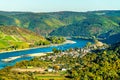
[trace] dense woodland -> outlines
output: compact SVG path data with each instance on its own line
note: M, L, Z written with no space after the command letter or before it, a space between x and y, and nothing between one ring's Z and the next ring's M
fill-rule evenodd
M101 52L89 54L84 57L81 59L79 60L81 61L77 62L81 64L77 65L70 70L68 70L69 76L77 80L119 80L120 78L120 56L119 51L120 53L120 47L116 47L114 51L112 50L106 50Z
M85 36L89 37L94 36L102 38L106 38L114 34L115 34L119 33L120 27L120 12L119 10L117 11L100 11L82 12L58 12L44 13L40 13L22 12L0 12L0 25L13 26L18 26L24 28L26 28L33 31L43 35L54 35L71 36Z

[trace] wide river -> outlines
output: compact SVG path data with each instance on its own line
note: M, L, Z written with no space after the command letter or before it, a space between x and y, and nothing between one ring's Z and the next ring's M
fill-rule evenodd
M52 49L55 48L56 48L60 50L65 50L71 48L81 48L85 46L87 42L93 42L91 40L77 39L73 39L71 40L77 42L75 43L71 43L73 44L69 43L57 46L53 46L41 48L38 48L26 50L19 51L7 52L0 54L0 69L1 69L7 66L12 66L17 62L19 62L23 60L30 60L34 57L26 56L24 55L29 54L35 54L39 53L52 52ZM6 61L2 61L6 59L10 59L12 60L8 62Z

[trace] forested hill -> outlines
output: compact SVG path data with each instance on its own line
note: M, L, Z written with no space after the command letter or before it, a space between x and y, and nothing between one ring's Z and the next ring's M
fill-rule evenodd
M15 26L17 26L28 29L43 35L48 35L48 34L52 35L69 36L85 36L89 37L93 36L105 38L110 36L114 34L117 34L120 30L120 11L100 11L82 12L70 12L66 11L60 12L42 13L23 12L2 12L1 10L0 15L0 25Z
M45 38L33 32L26 29L21 28L17 27L9 26L10 27L6 26L0 26L0 51L3 50L5 51L13 49L21 49L28 48L32 46L34 46L35 43L41 41L47 41Z
M117 34L116 34L109 36L104 40L101 40L104 42L108 44L113 44L119 42L120 42L120 33L119 33Z
M63 26L51 32L50 35L55 35L70 36L89 36L87 37L93 36L105 38L109 37L111 35L118 33L120 30L120 17L119 13L120 13L119 11L97 11L99 12L95 11L97 12L89 12L83 13L84 19L74 22L73 23L66 26Z

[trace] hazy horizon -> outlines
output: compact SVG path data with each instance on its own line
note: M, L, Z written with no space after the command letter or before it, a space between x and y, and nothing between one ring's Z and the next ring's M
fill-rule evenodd
M0 10L0 12L22 12L20 13L24 12L28 13L26 12L31 13L50 13L54 12L52 13L57 12L88 12L101 11L120 11L120 10L93 10L89 11L91 10L87 11L56 11L46 12L48 11L44 12L40 12L28 11L6 11Z
M53 12L68 11L81 12L92 11L107 10L120 10L120 4L119 6L120 0L113 1L103 0L97 1L99 0L86 0L82 1L78 0L73 0L75 1L71 0L67 1L63 0L38 0L34 1L36 0L15 0L9 1L5 0L1 0L0 5L0 11L8 11L12 12L10 11L19 12Z

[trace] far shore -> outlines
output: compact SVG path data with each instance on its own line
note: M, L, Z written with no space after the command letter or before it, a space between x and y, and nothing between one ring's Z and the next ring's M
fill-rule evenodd
M66 44L73 44L77 42L70 40L66 40L66 41L60 44L56 44L44 45L36 47L30 48L21 49L9 51L4 51L0 52L0 54L10 52L22 51L32 49L42 48L47 47L54 46L58 46Z

